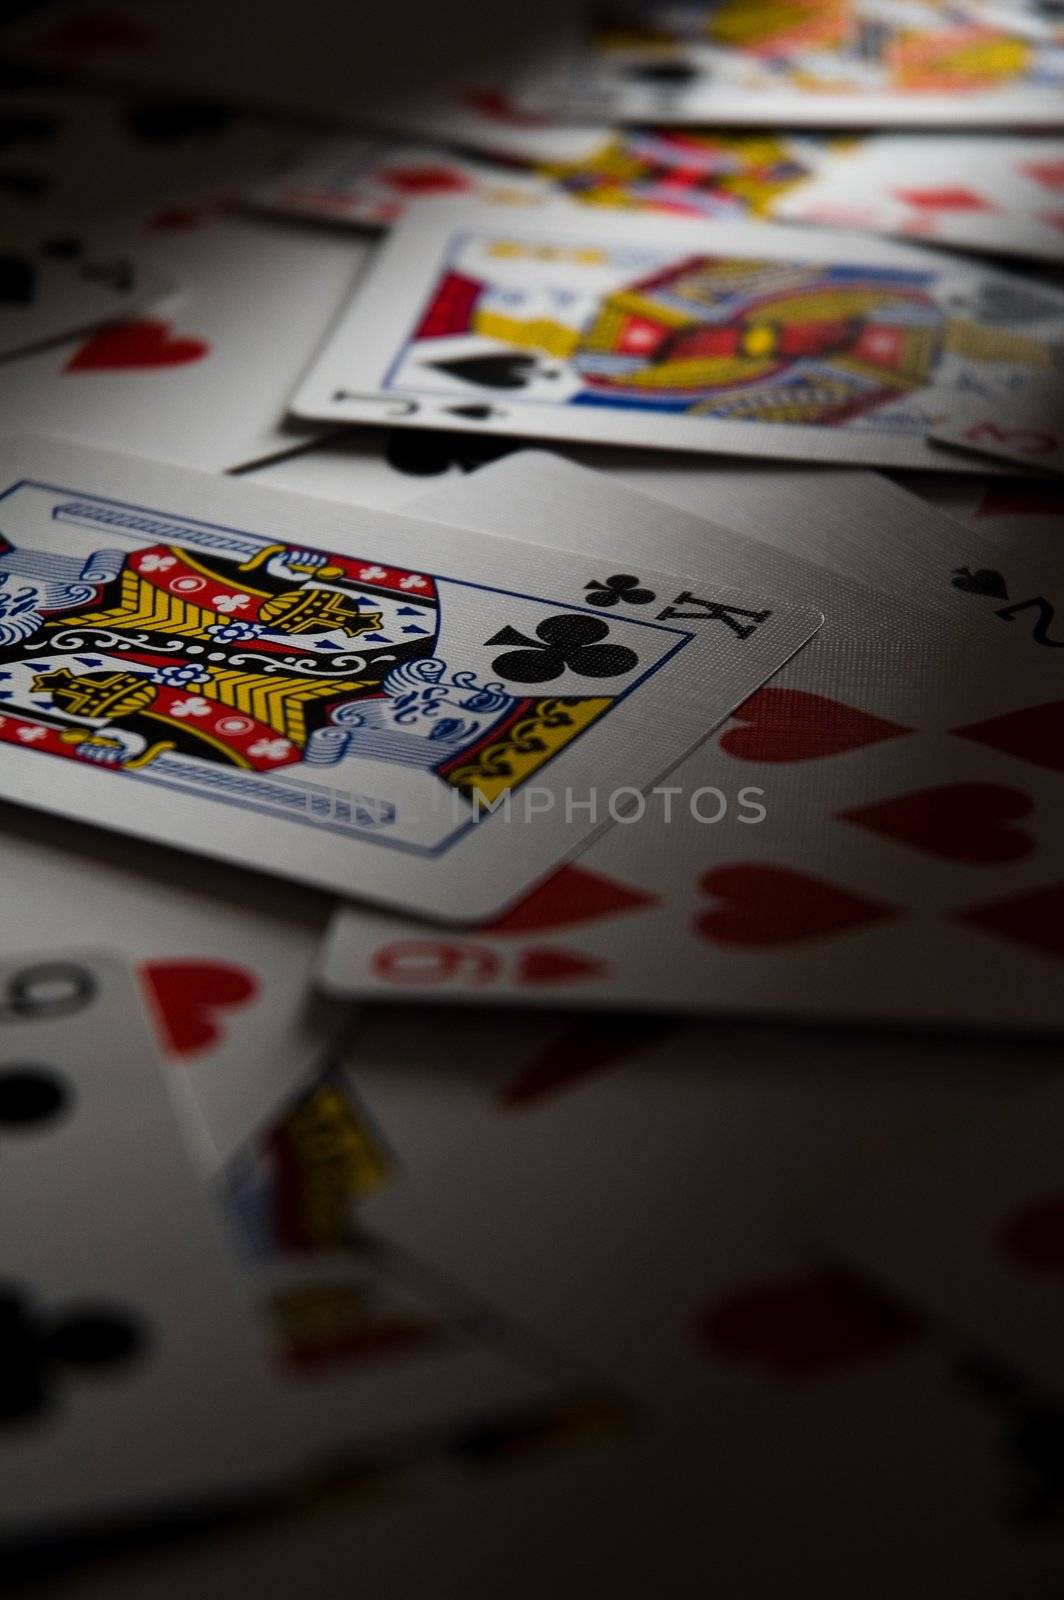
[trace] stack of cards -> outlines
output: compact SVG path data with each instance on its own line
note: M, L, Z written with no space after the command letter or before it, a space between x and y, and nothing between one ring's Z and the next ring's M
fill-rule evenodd
M216 6L61 3L28 8L0 37L0 810L0 1194L11 1222L0 1257L0 1545L28 1579L62 1566L71 1594L99 1592L90 1566L105 1552L114 1594L349 1592L351 1585L493 1597L592 1589L759 1600L798 1587L831 1600L1050 1594L1064 1554L1059 1040L1064 1032L1064 282L1064 25L1035 0L712 0L533 18L521 52L492 8L456 7L421 30L329 3L314 26L270 2L217 27Z

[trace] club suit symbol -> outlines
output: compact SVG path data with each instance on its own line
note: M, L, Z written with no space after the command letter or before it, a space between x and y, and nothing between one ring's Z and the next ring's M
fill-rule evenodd
M52 1319L41 1316L15 1286L0 1284L0 1426L37 1420L54 1403L53 1385L67 1373L94 1372L122 1367L143 1352L147 1342L144 1329L123 1309L107 1306L82 1306Z
M598 607L612 607L622 602L634 605L644 605L652 602L655 598L654 592L640 586L639 578L630 574L612 574L604 581L591 579L586 586L588 604Z
M505 645L520 646L492 659L492 670L513 681L532 684L549 681L560 676L567 670L589 677L607 678L628 672L639 663L635 652L625 646L603 643L609 632L608 624L596 618L556 614L539 622L533 639L511 627L506 627L486 641L486 645Z

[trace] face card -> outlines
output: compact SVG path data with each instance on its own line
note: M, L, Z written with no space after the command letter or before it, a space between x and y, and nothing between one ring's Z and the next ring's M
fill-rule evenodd
M21 441L3 457L8 686L0 733L0 788L8 798L326 888L455 919L490 915L595 832L564 804L566 794L595 777L644 788L816 633L821 613L724 588L701 576L597 573L583 560L477 534L450 533L406 519L316 503L310 546L307 502L232 480L220 481L43 441Z
M284 425L284 403L311 350L349 291L368 247L358 240L288 229L251 218L219 215L215 209L177 206L158 213L145 236L153 257L170 262L185 286L181 294L151 308L150 313L111 325L74 342L19 358L0 397L0 431L11 433L36 428L102 448L120 449L213 472L232 469L297 447L307 434Z
M0 1183L5 1229L0 1311L4 1357L0 1393L0 1525L7 1536L28 1534L50 1524L81 1524L261 1486L292 1466L262 1345L187 1156L131 973L112 959L52 950L45 956L3 961L0 977L0 1122L4 1138Z
M638 122L861 127L1054 127L1060 123L1061 29L1055 12L1029 0L1003 5L981 0L952 5L947 13L932 0L885 8L874 0L750 5L747 0L711 0L679 7L662 0L611 4L597 30L559 51L552 66L539 65L520 85L519 101L556 114Z
M1028 468L1064 472L1064 385L1057 383L1034 383L1002 399L964 400L930 431L936 441L964 450L1001 459Z
M143 250L131 249L128 239L108 239L95 230L95 239L74 228L55 227L27 240L23 233L0 245L0 360L101 324L111 322L173 291L173 280L143 262Z
M308 983L327 907L315 896L289 885L281 896L275 886L221 866L167 855L151 845L97 833L88 849L83 828L76 836L69 824L4 808L0 861L8 890L0 907L0 957L98 938L105 927L109 947L130 962L173 1089L187 1101L202 1168L211 1174L289 1098L315 1062L327 1033L312 1028L305 1012Z
M1059 139L881 135L825 147L816 166L778 198L771 212L776 219L893 234L937 244L1052 261L1064 260L1064 141Z
M687 219L595 214L569 206L500 216L499 209L442 201L420 208L387 240L291 403L296 416L321 422L359 421L721 453L964 471L967 458L931 446L925 437L958 397L995 396L1050 368L1063 299L1052 291L964 262L851 235L721 221L708 247L705 228Z
M895 1156L866 1168L847 1185L844 1201L818 1196L811 1209L812 1225L822 1240L915 1304L926 1308L1056 1394L1064 1384L1061 1354L1061 1233L1064 1211L1057 1155L1064 1100L1058 1087L1029 1090L1018 1103L990 1118L971 1115L963 1128L910 1146L903 1162Z
M402 1161L359 1099L345 1071L334 1059L306 1083L281 1114L228 1167L225 1187L226 1207L241 1256L267 1327L275 1369L286 1392L339 1450L367 1444L397 1450L413 1437L456 1426L469 1427L557 1399L574 1377L566 1365L422 1260L366 1230L361 1217L370 1198L396 1182Z
M610 130L594 148L571 160L539 161L537 171L570 200L600 206L660 210L673 214L715 218L770 217L778 214L781 199L804 184L828 157L829 142L812 136L712 132L658 127Z
M1061 718L1053 654L1031 634L1003 627L1005 605L968 610L1007 577L973 559L952 593L953 622L879 596L879 635L849 608L825 605L828 621L812 645L635 808L611 808L611 831L488 928L452 939L425 928L339 912L323 959L323 982L334 993L447 999L932 1021L980 1021L1011 1028L1060 1027L1061 1018L1051 977L1060 950L1052 928L1062 862L1052 820L1059 802L1060 770L1054 731ZM515 456L433 499L444 515L458 502L464 521L479 513L519 537L531 517L556 528L595 484L603 546L634 561L651 519L559 460L535 470ZM956 668L974 652L994 662L993 673L967 675ZM961 548L972 536L942 520Z

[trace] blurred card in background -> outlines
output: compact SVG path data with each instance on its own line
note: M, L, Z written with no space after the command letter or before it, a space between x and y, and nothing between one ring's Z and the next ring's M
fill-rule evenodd
M971 250L1053 261L1064 260L1064 139L884 135L832 144L809 175L789 187L772 205L775 220L869 230Z
M99 228L90 234L54 221L50 228L46 222L39 232L3 229L6 236L0 246L0 359L120 318L174 291L174 280L145 261L143 249L122 236L103 237Z
M229 470L295 448L321 430L293 428L285 422L285 403L313 348L350 291L365 258L366 246L356 239L269 225L251 217L221 215L210 205L163 209L143 237L146 256L172 267L182 290L133 318L112 323L78 340L22 357L11 369L0 399L0 429L6 433L41 430L107 449L121 450L210 471Z
M558 114L635 122L858 127L863 126L1050 127L1061 123L1062 31L1055 9L1027 0L1001 5L988 0L964 0L945 9L933 0L915 0L893 7L864 0L713 0L675 7L665 0L612 0L592 32L572 41L550 69L530 72L521 85L521 102Z
M959 399L955 407L930 430L930 436L937 442L1006 461L1022 468L1064 472L1064 374L1059 374L1054 381L1037 381L1000 400Z
M993 397L1052 368L1064 296L959 260L853 235L721 221L711 232L691 220L594 214L568 206L502 214L495 208L442 200L413 213L384 244L291 403L295 416L320 422L366 421L709 452L964 470L965 457L929 446L925 436L959 395Z

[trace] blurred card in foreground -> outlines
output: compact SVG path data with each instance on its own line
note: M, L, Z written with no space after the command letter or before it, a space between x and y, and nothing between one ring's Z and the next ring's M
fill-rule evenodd
M53 949L44 957L5 962L0 970L0 1126L4 1138L0 1198L6 1225L0 1289L0 1484L0 1532L25 1536L48 1525L119 1519L148 1504L158 1510L263 1485L297 1463L287 1448L262 1341L197 1177L182 1147L180 1133L131 974L116 960Z

